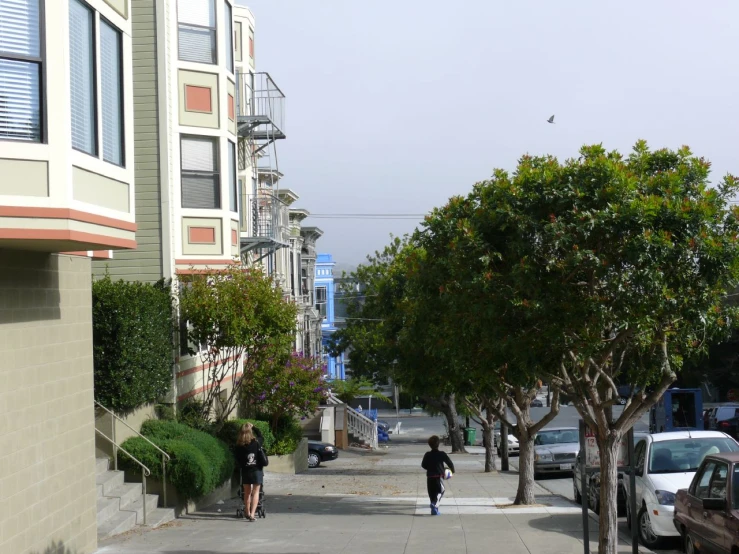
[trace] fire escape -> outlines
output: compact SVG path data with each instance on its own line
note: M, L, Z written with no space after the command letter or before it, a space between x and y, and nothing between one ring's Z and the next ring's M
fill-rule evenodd
M289 244L289 208L279 197L279 180L282 176L277 159L276 141L286 138L284 131L285 107L285 96L268 73L241 72L237 74L236 99L237 124L239 140L239 170L251 175L251 183L243 182L241 186L241 226L240 249L242 259L247 263L263 263L268 273L272 274L275 269L275 252Z

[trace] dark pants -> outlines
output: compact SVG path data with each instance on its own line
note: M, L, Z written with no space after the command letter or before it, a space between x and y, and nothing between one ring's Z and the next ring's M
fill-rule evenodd
M427 489L430 501L432 505L438 506L445 491L445 488L443 483L443 479L439 477L428 477L427 480Z

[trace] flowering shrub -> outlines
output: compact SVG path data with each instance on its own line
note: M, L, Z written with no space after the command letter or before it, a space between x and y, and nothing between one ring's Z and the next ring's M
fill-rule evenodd
M284 416L294 417L311 415L325 397L325 389L322 370L315 359L296 353L287 356L280 356L269 359L258 366L251 375L246 390L249 403L261 414L269 414L273 429Z

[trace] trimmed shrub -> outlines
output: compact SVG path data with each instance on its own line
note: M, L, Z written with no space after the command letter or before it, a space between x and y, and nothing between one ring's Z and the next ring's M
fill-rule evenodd
M169 284L162 280L155 284L120 281L113 281L107 276L92 283L94 374L94 397L106 407L119 413L133 410L140 406L154 401L166 393L171 385L173 356L173 306Z
M234 458L228 446L216 438L206 433L173 421L148 420L141 426L141 433L170 455L172 459L168 465L167 476L179 493L188 498L199 498L209 493L232 476L234 469ZM122 446L151 469L153 477L161 479L161 455L145 441L137 436L125 440ZM140 467L120 451L119 458L122 467L139 473Z
M303 430L299 423L291 417L287 416L279 419L277 424L273 430L275 441L267 454L280 455L292 454L298 447L303 435Z
M247 422L251 423L260 430L264 439L264 450L269 453L274 443L275 439L268 422L264 421L249 419L235 419L226 421L217 436L220 440L224 442L232 449L234 448L241 428Z

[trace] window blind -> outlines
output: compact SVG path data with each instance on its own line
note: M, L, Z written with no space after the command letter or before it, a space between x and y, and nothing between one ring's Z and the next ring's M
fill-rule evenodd
M70 24L70 68L72 143L73 147L93 155L97 155L95 115L95 75L94 52L94 27L93 12L77 0L70 0L69 26Z
M39 6L40 0L1 0L0 5L0 53L11 53L34 57L40 57L40 13Z
M100 61L102 108L102 144L104 160L119 165L123 165L123 127L122 116L123 112L122 97L122 63L121 36L120 32L106 22L101 21L100 30Z
M220 209L220 177L218 171L218 154L217 139L202 137L182 137L181 142L182 173L181 177L182 197L182 204L183 208L208 209Z
M237 192L236 165L235 144L229 141L229 169L230 177L229 196L230 212L238 212L237 199Z
M178 14L179 30L178 37L179 59L198 63L215 64L217 59L216 52L216 24L214 0L178 0Z
M0 139L41 141L41 66L40 19L39 0L1 0L0 5ZM14 59L15 56L22 56L27 59ZM35 57L37 61L27 60Z
M234 72L234 58L233 31L232 8L228 2L224 2L225 10L225 20L224 31L226 39L226 66L229 71Z

